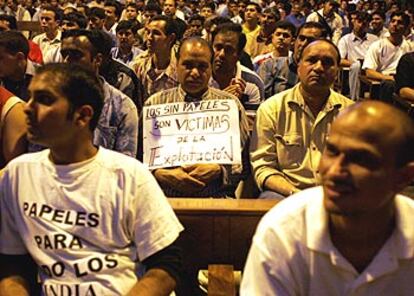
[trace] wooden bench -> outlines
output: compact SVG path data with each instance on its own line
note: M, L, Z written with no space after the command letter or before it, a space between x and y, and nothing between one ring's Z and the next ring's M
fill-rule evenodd
M170 198L169 201L183 226L184 224L185 229L181 235L178 244L183 249L184 273L184 279L177 289L177 295L204 295L198 286L197 274L200 269L207 269L210 264L227 264L233 266L235 270L242 270L244 266L250 246L252 237L255 231L257 225L263 215L278 202L274 200L233 199L214 199Z
M380 87L381 83L380 81L371 79L364 75L360 75L360 86L361 84L360 93L360 98L363 99L371 99L376 100L380 99Z

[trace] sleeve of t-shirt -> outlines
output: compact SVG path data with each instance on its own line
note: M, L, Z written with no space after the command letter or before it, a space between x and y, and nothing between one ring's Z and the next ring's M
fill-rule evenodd
M395 78L396 83L396 87L397 93L401 88L406 87L414 88L414 78L412 74L412 70L414 67L414 54L410 53L403 55L399 62L397 68L397 70Z
M0 176L0 253L10 255L20 255L28 253L22 240L20 236L16 225L17 225L15 218L18 216L16 211L14 210L16 206L13 201L17 200L17 197L13 196L13 191L11 187L11 183L9 179L9 172L5 169L2 176Z
M149 171L142 167L136 177L141 180L131 202L130 209L132 218L131 229L131 233L133 233L133 239L137 248L138 258L141 261L172 244L178 237L183 228L163 192L154 178Z

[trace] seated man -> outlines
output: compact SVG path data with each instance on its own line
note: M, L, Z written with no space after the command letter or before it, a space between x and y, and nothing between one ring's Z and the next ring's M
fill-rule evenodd
M242 31L241 26L233 23L223 23L217 27L212 36L212 46L214 51L213 72L213 77L209 84L212 87L220 89L230 93L238 97L243 104L258 104L265 99L264 94L264 84L258 75L246 67L240 64L240 57L246 42L246 38Z
M381 81L380 93L379 94L380 99L388 102L392 100L392 95L395 86L394 77L399 60L402 55L413 50L412 46L405 40L404 35L405 30L409 27L410 21L409 16L402 12L396 12L392 13L389 28L389 36L378 40L369 47L367 54L362 67L366 72L366 76L371 79Z
M414 179L414 124L405 114L391 106L377 101L367 101L356 104L342 113L333 124L319 167L322 186L304 191L278 204L264 216L256 231L244 271L240 295L396 295L411 295L413 291L414 258L412 222L414 215L414 200L397 194Z
M396 92L402 99L407 101L412 104L414 104L414 75L412 75L414 67L414 52L406 53L406 54L402 56L397 67L397 70L395 78L396 86Z
M174 46L178 32L175 22L169 17L159 15L161 16L155 16L150 20L146 26L146 41L147 50L139 55L137 57L131 64L131 66L142 83L145 91L143 97L144 103L148 97L159 91L175 87L178 85L176 74L176 63L173 46Z
M149 295L156 292L160 295L168 295L174 288L180 269L180 254L174 243L183 229L155 180L142 164L134 159L93 144L93 131L99 119L104 102L103 88L95 73L77 65L50 64L39 70L30 85L31 98L25 109L28 122L28 140L50 148L37 153L26 154L9 163L0 179L0 290L3 295L36 295L27 290L26 282L34 279L22 277L27 274L30 254L38 267L38 276L42 285L42 295L50 295L62 290L69 295Z
M288 57L292 53L290 50L295 37L296 31L296 27L289 22L285 21L279 21L275 24L275 28L271 38L272 42L272 48L270 52L256 56L253 60L254 69L256 71L262 63L268 59L275 59L281 57Z
M134 45L137 43L136 35L139 27L137 21L124 20L120 21L116 29L117 46L112 48L111 51L112 58L125 64L128 65L143 51Z
M244 49L249 56L253 59L259 55L271 52L273 49L272 40L272 36L274 32L276 27L276 23L280 20L280 15L279 10L275 7L271 7L273 8L268 8L263 11L260 18L260 30L254 32L246 35L246 45Z
M257 72L264 82L265 88L265 96L268 98L280 92L293 87L298 82L297 71L297 65L299 58L304 47L311 42L317 39L323 38L327 38L327 31L320 23L314 22L307 22L298 29L298 34L295 41L293 55L284 57L280 57L263 61L257 70Z
M349 78L350 95L351 99L356 100L359 98L360 84L359 76L361 67L361 63L364 59L367 53L369 46L379 38L373 34L367 33L368 25L370 21L370 14L361 11L356 13L353 21L352 32L342 37L339 41L338 47L341 55L341 66L350 67Z
M330 89L337 76L340 58L339 51L333 43L327 40L317 40L307 45L303 51L299 59L298 69L299 83L293 88L271 97L261 104L257 112L255 125L253 131L250 150L254 177L259 188L263 191L261 198L283 198L301 190L315 185L318 171L319 160L325 145L325 138L333 120L341 110L353 103L352 101Z
M26 152L27 147L26 134L26 127L25 118L23 110L23 101L15 96L4 88L0 86L0 171L5 165L5 164L15 157Z
M248 153L248 127L247 118L243 107L237 98L226 92L213 88L208 87L208 82L211 76L212 69L211 62L213 54L209 45L204 39L193 37L183 41L178 52L177 61L177 74L180 85L178 87L156 93L147 100L146 105L154 105L168 103L189 101L194 102L209 100L234 99L239 108L240 128L240 145L242 152L242 165L196 164L183 167L155 169L154 175L167 196L178 196L189 197L193 196L202 197L222 197L229 196L234 197L236 187L241 179L247 176L249 172Z
M99 120L97 127L94 132L94 144L102 146L108 149L117 151L135 158L137 151L138 129L138 111L132 100L126 95L119 90L112 86L101 76L104 90L104 104L103 111ZM102 31L96 30L73 30L65 32L62 37L61 53L63 58L66 63L79 63L95 71L97 75L99 74L104 60L104 54L110 54L110 47L104 45L111 42L104 38L108 35Z

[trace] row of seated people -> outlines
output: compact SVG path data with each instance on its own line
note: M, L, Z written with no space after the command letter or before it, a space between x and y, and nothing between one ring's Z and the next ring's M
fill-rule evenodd
M284 196L291 194L298 190L314 185L317 177L317 166L329 124L335 115L330 115L321 122L316 119L328 105L314 106L313 115L315 119L309 118L303 114L296 119L283 117L289 114L284 109L281 116L262 119L263 113L272 112L281 106L266 107L275 100L271 98L261 105L252 137L250 152L255 182L262 191L268 190ZM250 168L247 143L248 135L248 125L244 119L245 113L241 111L241 143L243 166L238 168L209 167L193 173L194 167L154 171L158 179L169 196L187 196L195 191L201 196L234 196L234 191L241 179L246 179L250 172ZM235 94L243 104L242 96L251 94L247 102L261 102L262 98L253 94L260 93L260 79L247 71L238 78L233 76L236 70L241 67L238 63L245 41L240 26L232 23L221 24L212 36L213 50L212 74L208 76L207 82L210 87L213 81L230 81L231 85L227 86L224 91ZM138 138L138 117L136 108L129 98L104 80L105 95L111 99L106 99L105 111L101 117L95 133L95 143L135 157L138 149L138 158L142 159L143 152L142 141ZM68 30L63 35L59 53L63 59L69 62L85 62L85 57L93 57L93 50L103 52L86 62L99 73L103 69L113 68L105 65L115 63L108 55L110 39L100 31ZM169 18L160 16L153 19L148 26L149 48L147 53L138 57L137 68L147 74L139 76L147 87L145 92L151 93L150 86L157 84L148 78L155 69L151 67L153 60L161 60L166 57L176 59L172 54L175 34L167 30L173 30L174 24ZM304 47L311 41L328 36L325 29L320 23L310 22L304 24L299 30L290 64L286 58L280 76L272 73L271 78L294 78L291 85L278 85L279 91L293 87L299 81L307 84L298 77L297 65ZM13 69L14 73L5 74L4 85L13 91L13 86L28 95L27 89L18 84L13 84L12 76L17 73L21 75L24 69L28 70L27 49L23 49L24 40L10 42L6 38L17 37L15 32L4 33L6 48L13 48L12 53L21 58L14 61L17 67L4 67L8 70ZM179 100L187 100L184 95L178 96L164 91L145 101L145 105L169 103ZM395 13L391 19L391 25L400 25L400 30L392 30L391 36L402 36L402 28L406 28L403 14ZM189 186L181 186L177 192L177 178L188 178ZM160 28L165 28L165 39L152 38ZM178 69L173 72L179 80L178 62L174 60L175 67L170 60L169 67ZM104 70L107 78L117 82L122 79L114 79L113 72ZM186 92L196 98L200 98L200 93L187 88ZM284 31L289 31L288 27L276 27L275 36ZM291 125L285 128L285 122L302 121L298 126ZM277 128L267 131L263 128L267 124ZM351 103L341 96L343 107ZM170 87L163 74L163 86ZM192 174L198 174L199 180L188 177ZM24 72L25 84L31 77ZM40 147L30 145L31 152ZM304 122L313 128L302 128ZM213 181L210 186L206 186L205 181ZM133 93L140 93L134 88ZM121 74L115 77L126 77ZM272 60L265 61L263 65ZM250 82L244 82L250 78ZM233 178L234 172L237 177Z

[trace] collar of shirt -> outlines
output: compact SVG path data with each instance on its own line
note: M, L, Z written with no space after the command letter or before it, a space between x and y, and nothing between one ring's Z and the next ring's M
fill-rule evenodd
M300 83L299 83L295 85L291 96L287 99L288 105L294 104L298 106L304 110L306 110L306 102L300 90ZM320 113L328 113L334 109L336 108L340 108L343 104L341 102L337 100L335 95L333 95L332 90L330 90L330 94L324 106L321 110Z
M59 43L60 45L62 32L59 30L58 29L57 34L52 40L47 37L46 33L45 32L43 39L42 37L42 41L47 42L51 43L49 44Z
M362 42L367 40L367 34L366 32L363 38L361 38L358 36L353 33L355 32L351 32L351 39L353 42L358 41Z
M186 93L183 88L182 88L180 84L178 87L178 92L180 97L183 97L185 102L196 102L201 101L209 96L210 90L210 88L207 88L207 89L203 94L201 97L192 96L192 95Z

